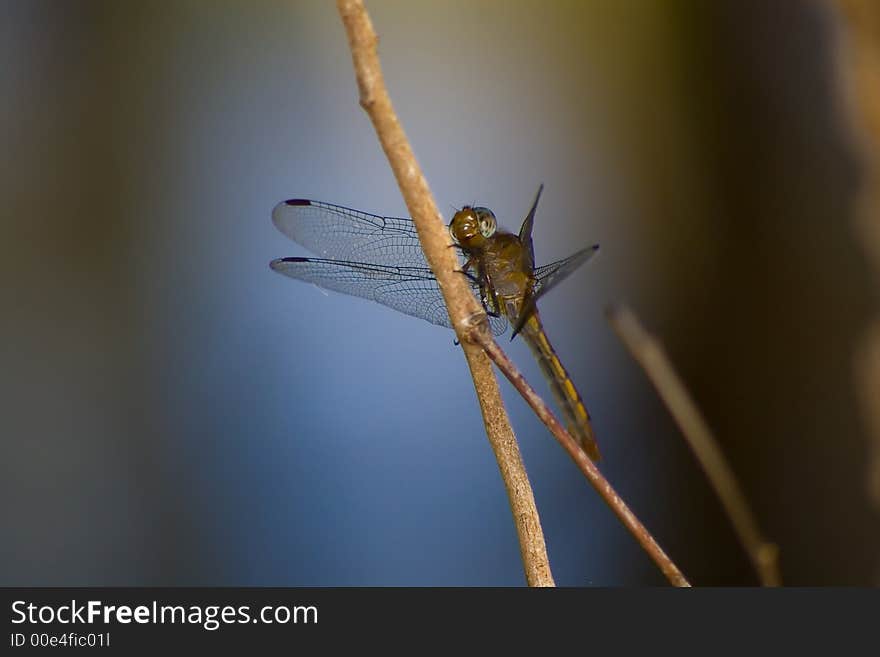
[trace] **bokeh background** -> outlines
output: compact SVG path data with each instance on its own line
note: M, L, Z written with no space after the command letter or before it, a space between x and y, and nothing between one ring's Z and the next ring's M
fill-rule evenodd
M523 585L524 577L506 497L482 425L466 366L451 332L362 300L320 291L270 272L270 258L306 254L272 227L270 209L284 198L305 197L401 216L406 210L357 95L344 31L330 2L75 2L4 0L0 6L0 521L0 585ZM851 219L860 170L849 144L835 75L835 18L824 3L715 2L409 2L369 1L391 96L442 210L473 201L493 208L503 225L516 230L540 182L547 184L536 222L536 259L546 263L596 241L602 253L542 301L542 313L552 339L589 404L610 480L696 585L753 585L757 581L704 477L652 389L610 330L603 313L609 303L628 303L663 342L717 433L768 537L780 544L783 581L800 585L875 585L880 573L880 522L867 494L869 443L858 404L853 367L858 341L877 304ZM663 585L665 581L505 381L501 384L535 490L556 581L563 585ZM547 391L525 346L515 340L509 351L540 391Z

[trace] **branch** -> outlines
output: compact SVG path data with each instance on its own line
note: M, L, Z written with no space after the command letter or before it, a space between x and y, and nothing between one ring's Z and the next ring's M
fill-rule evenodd
M674 586L689 587L689 582L674 563L666 554L650 533L629 508L575 440L558 421L546 404L530 386L516 367L494 340L482 322L482 325L474 325L467 337L480 345L506 377L520 393L539 418L548 428L598 493L640 545Z
M875 286L880 280L880 174L880 7L875 0L829 0L828 4L836 13L838 25L837 43L835 48L838 92L843 100L842 109L849 132L850 145L861 166L858 191L853 219L856 236L866 254L875 276ZM877 401L880 396L880 319L874 316L861 339L854 358L859 398L870 442L867 469L869 497L876 507L880 507L880 411Z
M386 89L376 48L378 39L361 0L337 0L337 7L347 32L362 106L371 120L416 227L427 260L438 282L469 366L480 405L487 436L494 452L506 489L518 535L527 583L531 586L554 586L544 538L533 494L512 428L503 405L497 381L485 353L476 345L463 339L465 328L472 317L484 315L464 277L455 272L460 268L446 227L394 110Z
M677 374L659 342L642 327L633 313L625 308L608 310L607 314L610 324L633 358L642 368L676 422L719 498L741 543L749 556L763 586L780 586L781 580L778 565L778 547L762 538L756 521L738 484L705 420Z

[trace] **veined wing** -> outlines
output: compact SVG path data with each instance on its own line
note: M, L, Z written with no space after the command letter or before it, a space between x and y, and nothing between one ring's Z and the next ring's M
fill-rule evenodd
M520 229L519 236L521 244L526 248L532 267L534 264L534 251L532 233L536 209L542 193L544 185L540 184L535 198L529 212L523 222Z
M522 308L520 316L515 323L511 336L511 340L517 335L533 312L538 299L566 278L594 255L599 249L599 244L585 248L566 258L534 269L535 280L534 291Z
M533 297L535 301L571 274L593 256L599 249L599 244L585 248L566 258L552 263L535 268L534 272L536 281L535 290Z
M402 268L415 267L428 268L418 238L415 226L409 218L385 217L328 203L299 199L280 202L272 211L273 222L280 231L316 255L352 263L368 263Z
M269 264L273 270L292 278L312 283L322 288L372 300L409 315L423 319L437 325L452 328L444 301L435 277L429 267L409 266L396 266L313 258L288 257L274 260ZM493 334L500 335L506 330L507 322L505 317L488 317ZM471 282L472 289L478 294L478 288Z

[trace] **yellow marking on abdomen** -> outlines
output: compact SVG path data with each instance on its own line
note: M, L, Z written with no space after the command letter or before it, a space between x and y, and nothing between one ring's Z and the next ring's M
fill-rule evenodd
M599 460L600 455L591 426L590 416L582 399L573 382L556 354L543 329L538 314L535 310L523 328L522 333L525 340L529 345L551 389L565 419L568 430L577 439L581 446L592 460Z

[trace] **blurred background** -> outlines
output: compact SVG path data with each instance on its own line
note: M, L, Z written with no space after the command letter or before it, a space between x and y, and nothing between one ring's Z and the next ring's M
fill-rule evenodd
M464 362L451 332L363 300L321 291L270 272L271 258L307 254L274 229L269 214L277 201L300 196L403 217L406 209L357 95L345 35L332 2L73 2L4 0L0 6L0 217L0 363L0 585L523 585L524 580L514 526ZM442 211L471 202L491 207L506 227L517 229L541 181L546 187L535 225L536 260L548 263L594 241L602 245L600 255L541 301L547 331L592 411L606 475L695 585L755 585L756 578L712 491L654 391L607 325L604 307L626 302L663 342L722 444L767 536L780 545L783 580L791 585L876 585L880 579L880 524L867 492L870 447L853 375L856 347L876 307L872 281L850 221L861 170L850 148L836 81L834 16L824 3L713 2L397 2L368 2L392 99ZM558 585L665 585L664 579L506 382L501 384L533 485ZM526 347L515 340L508 349L540 393L548 392Z

